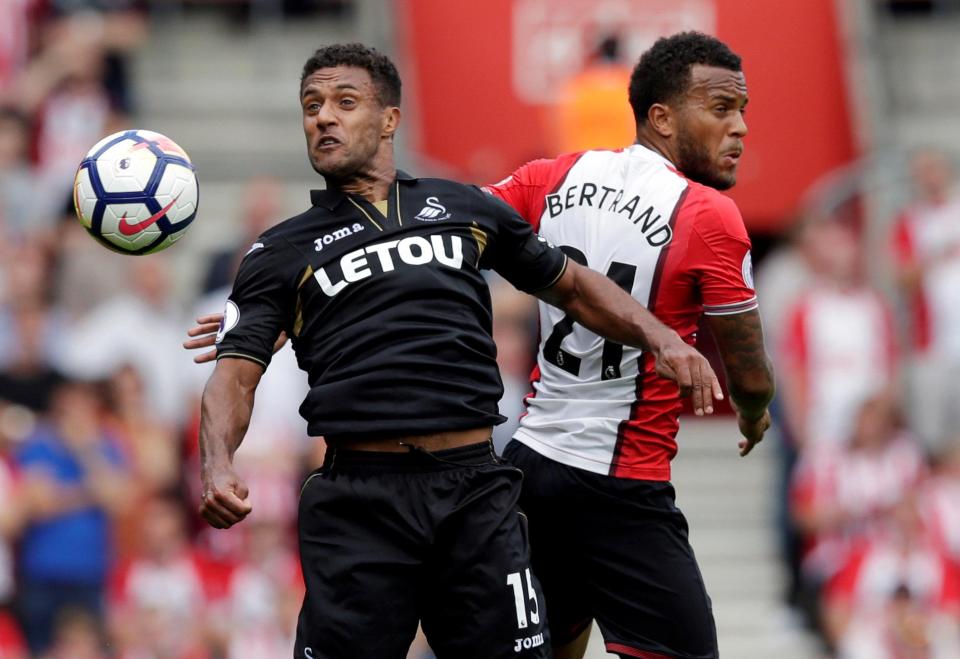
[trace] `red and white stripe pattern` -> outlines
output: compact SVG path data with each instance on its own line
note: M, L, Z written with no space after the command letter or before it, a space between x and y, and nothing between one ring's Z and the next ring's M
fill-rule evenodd
M516 208L550 242L580 255L589 267L611 277L688 341L693 342L701 313L734 314L757 308L749 260L750 243L740 215L732 201L714 190L686 180L664 157L638 144L619 151L592 151L529 163L488 190ZM681 405L676 385L656 375L652 357L635 348L622 347L622 352L592 332L566 319L564 312L549 305L540 304L541 342L533 390L515 438L551 459L593 472L647 480L669 480Z
M797 413L802 429L801 442L809 444L840 444L846 441L852 432L855 418L862 404L870 397L890 385L896 369L897 354L891 310L881 296L870 288L860 287L844 289L828 286L816 286L799 298L789 312L782 353L785 358L785 366L797 388Z
M956 292L960 286L960 197L956 197L939 206L919 205L905 211L897 221L894 231L894 247L895 255L901 267L923 265L923 276L918 290L911 301L912 311L913 347L919 351L934 350L937 355L950 358L954 363L960 363L960 332L955 331L960 324L960 306L956 302Z

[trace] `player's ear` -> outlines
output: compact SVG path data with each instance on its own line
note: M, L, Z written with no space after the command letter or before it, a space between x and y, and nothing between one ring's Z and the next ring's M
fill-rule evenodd
M392 137L395 132L398 129L401 117L401 113L399 107L391 106L384 109L382 115L382 128L381 126L382 137Z
M654 131L663 138L668 138L672 137L675 131L675 126L676 118L674 110L670 107L663 104L655 103L650 106L647 116L647 122Z

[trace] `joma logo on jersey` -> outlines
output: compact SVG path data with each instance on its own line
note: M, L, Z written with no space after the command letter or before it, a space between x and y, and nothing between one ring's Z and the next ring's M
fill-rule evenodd
M337 229L315 240L315 251L320 252L323 248L337 241L364 230L364 226L355 222L352 226L345 226Z
M580 185L572 185L546 197L549 216L553 218L576 206L588 206L620 215L640 228L650 246L658 247L667 244L672 238L672 230L668 223L661 223L661 216L652 205L640 210L644 206L640 202L640 195L635 195L623 204L624 190L587 182Z
M396 260L411 266L418 266L436 262L459 270L463 263L463 250L462 241L459 236L448 236L434 235L428 238L417 236L375 244L345 254L338 263L343 278L333 284L326 267L318 269L314 275L322 290L328 297L334 297L350 284L371 277L378 268L381 273L391 272L396 269Z

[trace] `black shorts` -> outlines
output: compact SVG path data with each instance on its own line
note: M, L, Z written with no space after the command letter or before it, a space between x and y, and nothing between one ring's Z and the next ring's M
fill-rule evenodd
M671 483L616 478L570 467L547 458L515 440L507 445L503 457L525 472L520 507L529 514L533 567L542 583L550 611L550 626L555 645L562 645L574 639L595 619L600 627L608 651L625 656L652 659L714 659L718 654L715 625L710 602L688 538L688 524L676 504Z
M309 475L301 491L299 514L300 555L307 591L298 622L295 659L404 659L420 622L437 659L543 658L551 656L542 592L530 569L526 519L517 506L522 473L496 458L490 442L445 451L398 453L328 450L324 466Z

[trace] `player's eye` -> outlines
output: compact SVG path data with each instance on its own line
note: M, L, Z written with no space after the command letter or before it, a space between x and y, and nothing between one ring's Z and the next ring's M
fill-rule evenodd
M315 102L311 102L306 104L305 104L304 108L307 112L312 114L318 112L320 108L320 104Z
M340 100L340 105L344 107L354 107L356 104L356 100L350 97L346 97Z

